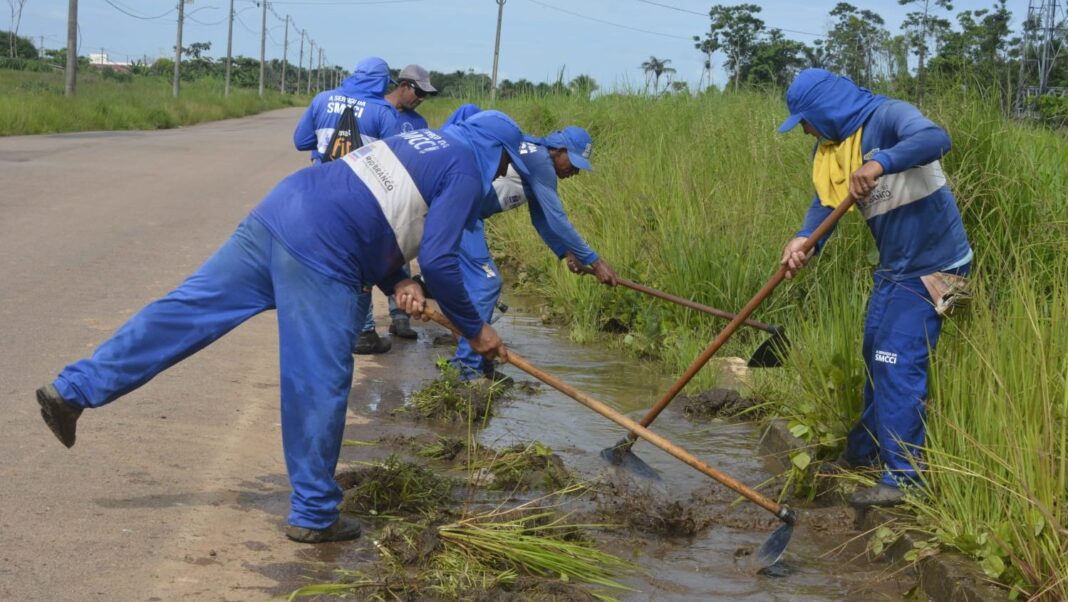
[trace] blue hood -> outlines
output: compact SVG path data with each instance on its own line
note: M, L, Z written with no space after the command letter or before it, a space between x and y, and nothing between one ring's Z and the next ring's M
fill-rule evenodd
M383 105L393 107L390 103L383 98L390 81L390 75L387 63L379 57L369 57L359 62L353 73L344 80L338 89L347 96L361 99Z
M779 128L778 132L785 133L804 120L816 129L823 138L836 142L841 142L857 131L866 121L873 111L889 99L858 86L847 77L839 76L822 69L811 68L801 71L790 85L786 93L786 101L790 115Z
M523 134L518 125L509 116L499 111L492 110L480 112L461 122L445 126L443 131L458 138L469 146L476 156L478 170L482 177L482 193L486 196L490 191L500 164L502 148L508 153L516 170L524 179L529 176L529 172L519 155L519 146L523 139Z
M459 123L480 112L481 110L477 104L463 104L451 115L450 115L443 125L446 126Z

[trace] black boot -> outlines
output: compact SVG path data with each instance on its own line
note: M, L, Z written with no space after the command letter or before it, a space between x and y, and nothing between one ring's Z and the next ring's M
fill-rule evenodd
M359 538L362 534L362 529L358 520L341 515L332 525L324 529L314 529L287 525L285 532L286 536L293 541L312 544L354 540Z
M410 319L406 316L403 316L393 319L389 328L389 333L398 337L408 339L417 339L418 335L416 331L410 327Z
M53 385L49 384L37 389L36 395L40 408L41 416L60 442L70 449L74 445L76 436L76 423L83 410L66 402Z
M391 340L387 338L380 338L376 331L371 330L360 334L356 345L352 353L359 355L380 354L388 352L391 348L392 344Z

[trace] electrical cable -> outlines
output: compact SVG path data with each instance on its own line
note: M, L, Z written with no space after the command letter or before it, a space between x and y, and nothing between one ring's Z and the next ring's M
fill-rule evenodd
M682 36L642 29L608 21L585 15L542 2L538 0L528 0L528 1L546 8L552 9L581 18L616 27L648 34L677 39L692 41L692 36Z
M106 3L120 12L131 17L142 20L154 20L161 19L168 16L176 10L176 8L171 8L168 12L158 16L150 17L140 16L127 11L130 9L124 9L111 0L105 0Z

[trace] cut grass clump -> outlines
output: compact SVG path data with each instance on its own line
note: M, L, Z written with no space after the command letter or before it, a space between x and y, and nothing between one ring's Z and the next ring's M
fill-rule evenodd
M755 418L760 414L760 402L755 399L745 398L737 391L731 389L715 388L691 396L680 395L679 400L683 405L683 413L692 420L706 420L718 418L736 417Z
M468 382L461 381L458 370L446 362L438 362L442 375L411 396L407 409L418 417L444 423L467 423L479 425L483 424L492 416L494 402L502 398L506 388L502 383L489 384L484 379Z
M605 590L632 591L616 579L617 575L632 571L634 565L611 554L598 550L584 534L585 530L603 526L570 523L565 516L551 509L530 503L511 509L493 509L468 515L450 523L395 523L386 528L375 543L381 561L374 572L340 571L338 583L308 585L292 593L289 599L319 595L349 596L355 594L361 598L392 600L613 600Z
M440 477L427 468L401 460L392 454L385 462L357 470L339 474L336 479L345 492L340 511L361 514L402 514L437 515L450 504L453 484L451 480Z
M537 441L521 443L497 452L483 447L480 453L481 459L475 461L474 466L478 471L474 477L476 481L490 489L514 491L522 491L538 488L552 490L565 487L574 481L573 475L567 470L562 459L547 446Z

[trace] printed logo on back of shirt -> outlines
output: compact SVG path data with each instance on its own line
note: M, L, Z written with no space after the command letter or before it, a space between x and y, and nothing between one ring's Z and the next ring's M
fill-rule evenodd
M398 135L407 141L409 145L421 154L432 152L449 147L449 144L447 140L430 130L415 130L410 132L404 132Z
M414 126L409 122L404 122L402 125L402 131L406 133L414 131Z
M341 95L328 97L326 112L329 114L340 114L350 105L353 109L354 113L357 118L361 118L366 107L366 101L362 100L354 99Z
M520 154L528 154L536 152L538 148L538 146L530 142L524 141L520 143L519 150Z

